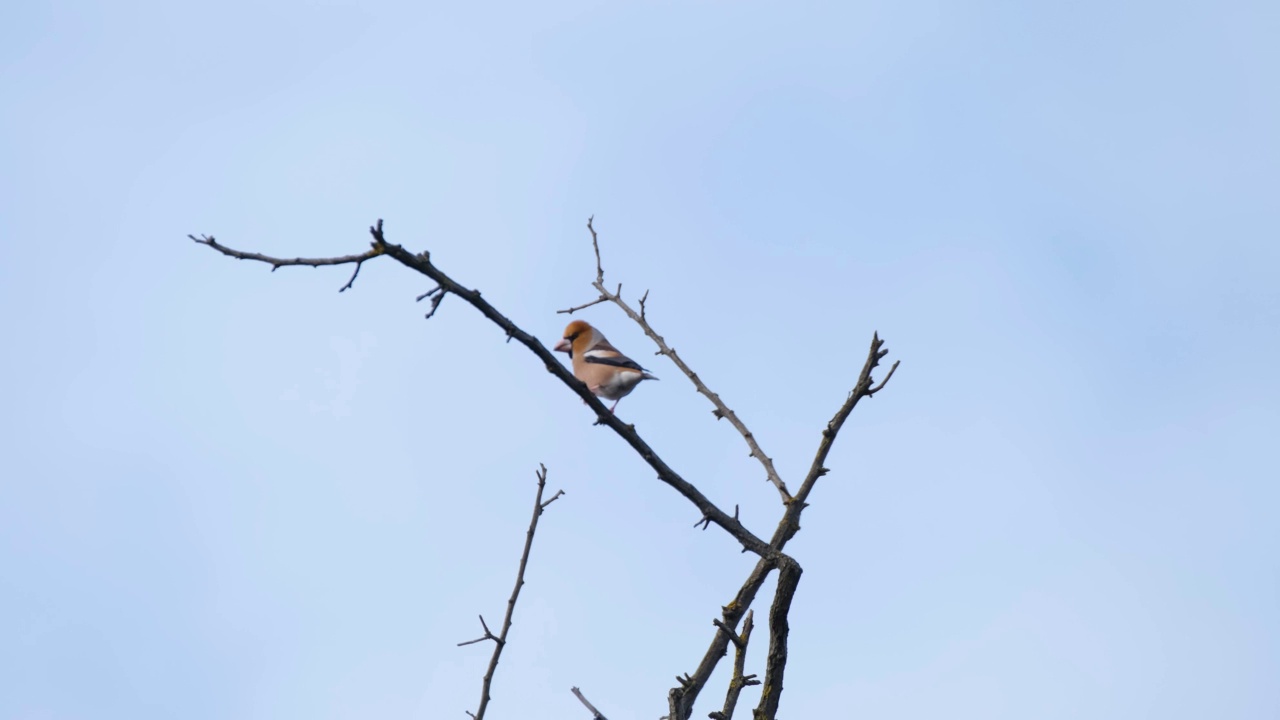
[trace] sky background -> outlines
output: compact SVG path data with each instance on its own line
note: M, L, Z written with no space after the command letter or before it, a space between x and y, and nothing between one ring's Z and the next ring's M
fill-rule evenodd
M280 269L234 261L189 242L187 233L210 233L228 245L283 256L360 253L380 216L390 240L420 251L550 345L567 319L554 311L594 298L587 217L595 214L607 275L632 301L648 288L650 321L749 425L793 486L807 467L823 427L854 383L874 330L903 365L886 390L850 417L790 550L805 569L794 605L784 718L1280 718L1280 132L1280 4L1259 2L453 3L240 3L8 3L0 12L0 320L4 333L0 509L0 719L459 718L476 707L489 646L454 647L499 620L513 580L541 461L564 496L544 515L488 717L539 720L587 718L568 688L577 685L612 720L656 719L675 675L692 670L714 632L711 623L752 565L723 532L692 530L698 511L664 484L526 351L454 297L428 322L412 299L432 285L389 259L368 264L346 294L347 269ZM781 507L740 437L616 309L599 305L582 315L662 378L622 401L618 411L685 477L767 537ZM722 704L726 661L698 705L697 718ZM751 648L747 671L763 672L764 642Z

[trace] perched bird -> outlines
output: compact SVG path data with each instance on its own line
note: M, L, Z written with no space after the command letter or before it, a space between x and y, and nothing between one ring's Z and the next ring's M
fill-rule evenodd
M643 380L654 380L658 379L634 361L622 354L608 342L602 333L585 321L578 320L570 323L565 329L563 339L555 345L554 351L567 352L570 356L575 377L584 382L592 393L599 397L615 401L610 408L611 413L621 398L627 395Z

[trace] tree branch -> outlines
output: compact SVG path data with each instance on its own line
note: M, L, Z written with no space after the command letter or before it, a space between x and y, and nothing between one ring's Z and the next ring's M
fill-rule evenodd
M273 272L281 267L288 266L306 266L315 267L341 265L355 263L356 267L349 281L338 290L342 292L351 288L363 263L383 253L376 245L363 254L324 258L300 258L287 259L271 257L257 253L238 251L219 244L213 236L202 235L198 237L194 235L187 235L190 239L199 244L205 245L227 256L243 260L252 260L270 264Z
M608 301L608 298L602 296L592 301L576 306L561 310L557 310L557 314L573 314L573 313L598 304Z
M438 286L416 297L416 301L420 302L424 299L431 298L431 309L425 314L424 318L429 319L435 314L446 294L442 287Z
M818 478L827 473L823 464L839 431L859 400L873 395L884 387L898 366L896 361L880 383L873 385L872 372L887 352L882 349L883 342L875 333L868 356L854 389L825 429L812 466L793 501L788 504L771 540L771 546L778 555L761 557L731 603L723 608L723 622L731 627L735 626L754 601L759 590L770 573L785 556L782 552L788 542L799 530L799 517ZM687 720L691 715L693 705L721 658L725 656L730 640L728 634L718 631L689 681L669 691L670 718L674 720Z
M753 714L753 720L775 720L783 687L783 679L787 658L787 643L789 631L789 610L803 569L793 559L785 558L779 563L779 574L774 602L769 613L770 641L765 676L760 702Z
M716 418L729 418L783 498L785 509L769 544L747 530L736 516L730 517L669 467L636 432L634 426L622 423L544 346L482 299L479 291L462 286L432 264L429 253L414 254L385 240L380 219L370 230L374 240L370 250L362 254L328 258L280 258L229 249L208 236L188 237L227 256L267 263L274 270L284 266L357 265L350 279L340 290L350 289L363 262L384 254L437 282L437 286L417 299L432 298L431 317L446 294L456 294L504 331L508 342L514 338L543 361L548 370L583 399L597 416L597 424L607 425L656 471L660 480L677 490L702 511L702 525L715 523L760 558L731 602L722 608L722 620L716 622L718 629L696 670L679 678L681 684L669 692L670 720L689 720L693 705L731 641L744 655L748 629L740 637L731 631L746 614L767 577L776 567L781 569L778 588L770 615L771 638L765 684L756 717L773 718L780 695L786 660L787 615L801 572L800 566L782 550L800 528L799 519L818 478L829 472L823 465L840 429L860 399L873 396L883 389L898 367L897 361L877 385L870 374L888 352L875 334L868 357L853 391L827 425L812 464L797 493L792 496L749 429L700 379L648 324L645 312L648 291L641 299L638 314L621 297L621 284L611 293L605 286L597 234L590 219L588 223L598 270L594 286L600 294L597 300L559 312L570 313L604 302L616 303L658 345L658 354L669 357L713 405ZM495 637L480 618L486 635L467 644L494 639L495 653L483 688L481 714L487 704L489 684L510 624L510 615L522 581L529 546L528 542L501 635ZM539 511L561 495L541 503L545 467L540 475L537 510L528 537L529 543ZM605 719L574 687L574 692L599 720ZM738 669L734 677L743 679L741 687L756 683ZM726 696L726 711L718 712L728 718L733 709Z
M604 274L602 267L601 257L598 242L597 234L593 226L594 214L588 218L587 227L592 236L593 248L596 260L597 269L596 284L603 284Z
M489 664L483 679L481 697L478 709L475 713L466 713L476 720L483 720L491 698L490 693L492 681L502 652L505 647L512 622L515 606L524 582L524 576L533 541L541 514L554 501L564 494L562 489L544 503L542 499L546 483L547 471L544 465L540 465L537 475L537 488L531 520L527 532L514 587L508 601L501 629L498 635L494 636L481 615L480 620L485 632L484 636L476 640L458 643L459 646L473 644L488 639L494 640L495 644Z
M706 518L733 536L746 550L762 556L771 553L768 544L747 529L740 521L728 515L670 467L639 435L633 426L622 422L537 339L517 326L481 297L480 291L467 288L444 273L432 263L428 252L415 254L385 240L382 219L369 229L374 241L371 250L363 254L334 258L285 260L259 254L236 251L213 242L211 237L204 240L190 236L198 243L208 245L228 256L259 261L278 267L289 265L338 265L366 260L383 253L436 282L439 286L434 292L453 294L474 307L505 332L508 340L515 339L543 361L547 369L581 398L597 415L597 424L608 426L657 472L659 479L673 488L696 506Z
M900 361L896 361L880 383L875 385L871 374L888 351L882 348L884 342L874 333L869 352L855 387L849 394L845 402L828 423L824 430L812 464L794 499L788 506L771 540L771 546L779 550L800 530L799 518L807 505L806 501L818 479L830 470L823 465L842 426L860 399L872 396L883 388L896 370Z
M644 304L648 296L647 290L640 301L641 311L637 312L620 297L621 285L612 293L605 287L597 234L591 218L586 225L591 234L593 247L597 263L597 279L591 284L601 295L591 302L557 312L571 314L576 311L607 301L613 303L623 310L626 315L639 325L644 332L660 349L654 354L667 356L695 386L696 390L710 400L714 407L713 414L717 419L726 418L743 437L750 449L749 456L757 459L764 467L768 480L777 488L784 503L791 502L791 495L774 467L772 459L761 448L754 435L730 408L723 402L718 394L710 390L700 378L648 323L644 313Z
M687 720L691 715L693 706L712 674L720 659L725 656L730 642L730 634L718 629L698 666L679 687L672 688L668 695L670 720ZM760 589L777 562L779 556L761 557L731 601L721 608L723 625L735 628L748 611Z
M593 715L592 720L607 720L607 718L601 713L585 698L580 689L572 686L571 691L577 698Z
M492 633L482 615L478 615L480 622L484 631L484 635L476 639L457 643L457 646L460 647L478 643L487 640L492 640L496 642L500 642L499 638Z
M735 646L735 655L733 672L726 695L725 703L722 711L714 711L708 715L714 720L731 720L740 694L744 687L761 684L755 675L744 675L746 652L753 627L753 611L749 611L745 618L741 635L737 635L733 631L717 621L717 626L729 634L729 639Z
M825 430L814 463L799 492L793 497L775 469L772 460L763 452L753 434L746 426L679 356L649 324L645 312L648 292L642 295L639 314L621 297L620 289L611 292L605 285L597 232L589 219L588 226L597 263L597 276L592 285L601 294L594 301L559 312L570 313L604 302L613 302L646 333L658 347L657 354L669 357L694 385L697 390L711 401L717 418L728 418L747 443L751 451L750 455L760 461L769 479L779 491L786 508L772 539L771 547L778 555L763 556L744 583L733 603L724 608L724 619L718 623L734 626L750 606L769 573L782 564L799 566L781 551L799 529L799 518L818 477L828 472L822 465L842 425L862 397L870 397L883 388L898 366L897 361L880 383L875 385L870 373L887 352L881 349L883 342L875 334L870 352L854 390ZM733 635L724 631L722 625L695 672L682 677L679 685L669 693L670 719L684 720L690 716L694 702L727 649ZM777 694L780 694L780 678L785 659L785 644L781 649L782 662L775 674L779 681ZM790 606L790 596L786 596L785 608Z

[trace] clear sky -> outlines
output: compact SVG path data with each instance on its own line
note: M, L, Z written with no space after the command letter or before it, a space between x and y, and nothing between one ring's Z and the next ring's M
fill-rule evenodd
M656 719L675 675L692 670L751 563L722 532L692 530L697 515L531 357L454 297L428 322L412 298L432 285L389 260L367 265L352 291L338 294L348 270L281 269L224 259L184 238L206 232L233 246L287 256L359 253L380 216L391 240L422 251L548 343L561 336L564 308L593 298L587 216L595 214L608 275L632 300L648 288L650 320L747 423L794 484L879 330L902 367L888 388L851 417L791 550L805 569L794 608L783 714L786 718L1280 718L1280 71L1280 6L1273 2L401 3L327 1L305 3L9 2L0 13L0 320L4 334L0 509L0 719L460 718L476 705L488 647L454 647L500 617L520 553L539 461L565 495L544 517L489 717L563 720L588 716L568 691L575 684L613 720ZM618 406L672 466L767 537L781 509L740 438L617 310L600 305L584 315L659 376ZM704 696L698 718L721 703L727 664ZM762 672L764 644L752 648L748 671Z

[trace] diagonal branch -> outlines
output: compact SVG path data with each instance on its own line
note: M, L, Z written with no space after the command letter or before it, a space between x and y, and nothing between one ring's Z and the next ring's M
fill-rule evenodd
M564 493L562 489L546 501L542 500L547 474L546 466L542 464L537 472L537 488L532 517L526 534L526 538L518 569L515 585L507 603L507 607L499 634L494 636L481 616L480 620L486 636L475 640L458 644L466 645L490 639L496 643L482 683L482 692L478 710L474 713L467 712L476 720L483 720L489 702L491 685L502 651L505 647L513 616L515 606L524 582L524 576L539 518L544 510Z
M870 374L888 351L882 349L883 341L875 334L868 356L854 389L825 429L813 465L794 500L788 504L771 540L771 546L777 554L761 558L746 579L732 602L723 608L723 622L734 628L751 605L770 572L786 557L782 552L787 543L799 530L799 518L817 479L828 472L823 464L839 431L859 399L873 395L883 388L898 366L897 361L877 385ZM693 705L720 660L726 653L731 638L724 631L717 631L697 668L687 681L669 691L670 719L685 720L691 716Z
M759 704L753 714L753 720L775 720L783 687L783 679L787 658L787 643L789 631L789 611L802 571L801 567L792 559L786 558L779 563L779 574L774 602L769 612L770 640L764 681Z
M837 435L859 400L865 397L871 397L882 389L896 371L900 361L895 361L879 385L875 384L871 374L888 351L882 348L884 342L874 332L869 352L857 382L844 403L829 422L824 430L812 464L793 501L788 506L771 540L771 546L779 550L783 548L788 540L798 532L800 516L807 505L806 501L818 479L830 471L823 465L833 445Z
M597 279L591 284L600 293L599 297L590 302L558 312L571 314L578 310L605 302L612 302L624 311L626 315L639 325L644 332L660 348L656 354L667 356L694 385L698 392L708 398L714 407L713 414L718 419L728 419L733 427L742 435L750 450L749 456L757 459L764 467L768 480L777 488L784 504L791 502L791 495L774 466L773 461L761 448L754 435L730 408L723 402L718 394L710 390L697 374L690 368L653 328L646 320L644 304L648 296L648 290L640 301L641 311L637 312L620 297L621 286L615 291L611 292L605 287L597 234L591 218L587 225L592 237L593 248L597 262Z
M767 543L747 529L741 521L727 514L676 472L642 439L633 426L622 422L537 339L516 325L480 296L480 291L467 288L444 273L432 263L428 252L412 253L400 246L386 242L380 219L370 230L373 240L372 249L364 254L336 258L287 260L233 250L212 242L192 237L198 243L207 245L231 257L256 260L277 267L289 265L334 265L351 263L385 254L438 283L437 292L453 294L474 307L505 332L508 340L514 339L543 361L546 368L582 399L597 416L597 424L606 425L625 441L657 474L659 479L673 488L696 506L705 518L725 530L748 551L763 556L771 552Z
M677 687L670 690L668 696L670 720L687 720L691 715L693 706L721 658L725 656L732 635L718 629L697 668ZM729 627L736 627L746 614L771 571L776 567L778 556L761 557L731 601L721 608L723 624Z
M577 698L592 714L592 720L607 720L607 718L594 707L585 697L578 687L572 687L571 691Z

